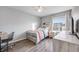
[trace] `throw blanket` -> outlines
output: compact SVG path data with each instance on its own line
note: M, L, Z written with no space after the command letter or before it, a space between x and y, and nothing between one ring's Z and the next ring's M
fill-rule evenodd
M39 37L39 41L41 41L44 37L45 39L44 33L45 35L44 31L37 31Z

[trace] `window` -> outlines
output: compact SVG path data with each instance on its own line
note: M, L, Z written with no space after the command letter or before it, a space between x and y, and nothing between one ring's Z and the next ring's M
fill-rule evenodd
M60 31L64 31L65 29L65 16L63 15L61 16L57 16L52 19L52 21L53 25L52 23L53 27L52 26L53 30L53 31L60 32Z

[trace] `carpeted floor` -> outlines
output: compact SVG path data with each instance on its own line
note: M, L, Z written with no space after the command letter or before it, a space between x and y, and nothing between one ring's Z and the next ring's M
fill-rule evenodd
M14 45L13 48L9 48L9 52L53 52L53 39L45 39L38 44L36 45L31 41L27 39L25 40L23 40L15 43L15 47Z

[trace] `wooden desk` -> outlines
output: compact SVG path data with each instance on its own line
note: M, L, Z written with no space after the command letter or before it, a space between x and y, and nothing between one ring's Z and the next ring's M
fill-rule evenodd
M79 52L79 40L75 35L71 35L67 32L62 32L60 33L54 37L53 42L54 53L55 52Z
M0 32L1 41L2 40L8 38L8 33L6 32Z
M8 39L7 41L8 36L6 35L9 35L5 32L0 32L0 52L7 51L8 51ZM4 42L4 40L5 40L5 41Z

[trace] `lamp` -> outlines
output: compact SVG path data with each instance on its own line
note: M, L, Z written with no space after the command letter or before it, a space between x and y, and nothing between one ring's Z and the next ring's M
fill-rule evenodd
M34 31L36 28L36 24L34 23L32 23L32 30Z

